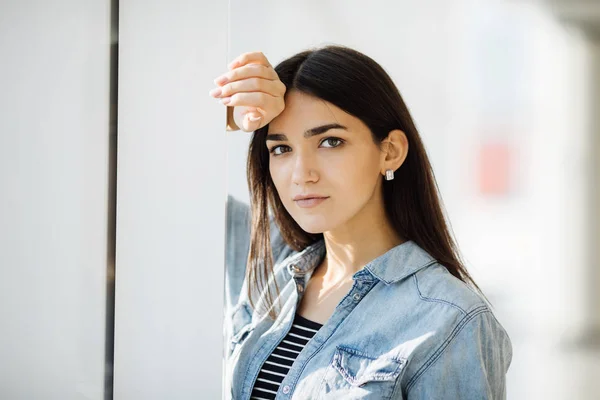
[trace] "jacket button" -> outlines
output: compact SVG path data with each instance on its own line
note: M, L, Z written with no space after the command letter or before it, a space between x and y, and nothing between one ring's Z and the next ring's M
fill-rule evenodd
M357 294L354 294L353 298L358 301L360 298L360 294L356 293Z
M290 387L286 385L285 387L284 385L283 392L284 394L288 394L290 391Z
M298 284L297 287L298 291L302 293L304 289L302 285L300 284Z
M295 265L292 265L291 268L294 272L299 272L300 270L300 268Z

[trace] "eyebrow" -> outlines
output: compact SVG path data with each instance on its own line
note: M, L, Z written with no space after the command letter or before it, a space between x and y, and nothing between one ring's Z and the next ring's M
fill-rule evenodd
M303 133L304 138L309 138L313 136L322 134L326 132L331 129L340 129L347 130L347 127L336 123L333 123L315 127L307 130ZM281 133L275 133L271 134L268 134L266 138L267 141L271 140L274 141L287 141L288 139L286 135Z

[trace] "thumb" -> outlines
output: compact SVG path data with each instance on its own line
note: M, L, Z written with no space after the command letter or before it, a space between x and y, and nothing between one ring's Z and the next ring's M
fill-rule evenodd
M262 119L262 115L259 113L249 113L246 115L247 121L247 129L248 131L252 131L256 130L260 127L260 123Z
M249 113L248 116L249 121L256 122L254 121L258 121L262 119L262 115L258 113Z

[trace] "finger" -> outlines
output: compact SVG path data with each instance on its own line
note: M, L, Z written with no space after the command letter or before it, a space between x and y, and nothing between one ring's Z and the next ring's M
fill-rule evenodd
M253 77L271 80L279 80L277 73L270 67L266 67L262 65L258 64L249 64L242 67L240 67L226 73L215 79L215 83L221 86L228 83L244 79L252 78Z
M236 106L259 107L265 109L269 109L269 105L273 104L277 98L269 94L261 92L240 92L242 93L237 93L229 97L222 98L220 103L235 107Z
M261 92L269 94L273 96L283 96L285 93L285 86L280 81L263 79L261 78L249 78L225 84L225 85L221 87L221 92L220 97L229 97L236 93L245 92Z
M228 66L229 70L254 62L268 67L272 67L267 58L262 52L247 52L240 55L233 60Z

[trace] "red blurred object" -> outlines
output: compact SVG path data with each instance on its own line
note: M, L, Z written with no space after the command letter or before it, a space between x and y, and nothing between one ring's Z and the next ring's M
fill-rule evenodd
M496 196L501 195L506 195L510 193L511 179L510 172L511 168L511 147L506 143L499 143L486 143L482 144L479 151L478 170L478 185L480 194Z

